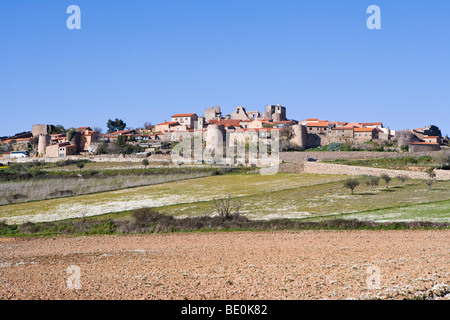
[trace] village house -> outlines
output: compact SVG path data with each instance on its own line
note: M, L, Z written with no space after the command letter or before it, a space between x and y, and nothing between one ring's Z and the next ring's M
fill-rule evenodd
M432 143L441 144L441 140L439 136L430 136L424 135L422 139L423 139L425 143L426 142Z
M91 145L98 140L98 134L89 127L81 127L76 129L76 131L81 133L80 141L79 142L80 146L79 147L79 151L84 152L88 152L93 149L91 149Z
M195 124L198 120L198 117L196 113L185 113L183 114L176 114L171 117L171 122L178 122L181 126L185 126L187 128L185 129L178 129L181 130L185 130L189 128L190 129L194 128Z
M328 132L329 126L328 121L312 121L306 123L307 133L310 134L327 134Z
M354 128L353 130L354 134L354 138L356 141L360 141L365 142L374 140L378 139L378 131L376 127L367 128L363 127L361 128Z
M132 129L128 130L121 130L108 133L101 135L102 136L102 140L113 141L117 140L118 137L124 135L129 136L136 133L136 130Z
M48 157L65 157L71 155L75 155L77 152L77 146L73 144L70 144L70 142L66 142L62 143L59 143L47 146L45 150L45 156Z

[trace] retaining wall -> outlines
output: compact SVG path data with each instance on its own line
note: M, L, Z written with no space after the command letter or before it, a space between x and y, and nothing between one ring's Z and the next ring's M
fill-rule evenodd
M391 177L397 177L401 175L404 175L412 179L428 179L429 175L424 172L420 172L401 170L387 169L379 168L375 168L356 166L352 166L335 164L316 162L304 162L302 168L304 173L329 174L359 175L370 175L379 176L383 174L387 174ZM435 170L437 180L450 180L450 170Z
M280 159L285 162L305 162L307 157L319 160L325 160L348 159L363 159L386 158L396 158L408 156L412 156L416 157L421 156L434 156L439 151L431 152L385 152L363 151L319 151L313 152L304 151L300 152L280 152Z
M150 161L158 161L167 162L171 161L170 155L158 155L152 155L148 157L142 157L132 156L124 155L126 156L118 155L98 155L86 156L78 155L63 157L56 157L48 158L50 157L28 158L18 158L0 157L0 163L6 163L8 162L13 163L17 162L18 163L30 162L34 161L55 162L69 160L89 160L95 162L142 162L143 159L146 159Z

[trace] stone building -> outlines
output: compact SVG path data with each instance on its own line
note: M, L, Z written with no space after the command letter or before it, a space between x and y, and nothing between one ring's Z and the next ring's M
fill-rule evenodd
M73 144L70 144L70 142L66 142L64 143L60 143L52 145L46 147L45 152L45 156L48 157L65 157L71 155L75 155L77 152L77 146Z
M196 113L187 113L183 114L176 114L171 117L171 121L173 122L177 122L181 125L183 125L189 128L189 129L193 129L195 127L195 123L198 121L198 117Z
M354 139L359 142L365 142L374 140L378 139L378 132L377 128L373 127L371 128L354 128L353 133L354 131Z
M249 118L249 117L244 107L237 107L235 111L233 113L232 111L231 117L232 119L241 120L248 120Z
M205 115L204 119L205 123L207 123L212 120L214 119L217 120L222 118L222 114L220 108L220 106L214 106L216 107L211 107L205 110Z
M278 104L276 105L270 105L266 106L266 111L263 113L262 118L265 119L269 119L275 121L283 121L287 120L286 115L286 108Z
M43 124L35 124L33 125L32 126L32 136L35 137L39 136L41 134L48 134L50 131L52 126L51 125Z
M409 152L422 152L437 151L441 150L441 149L440 145L436 143L424 142L411 142L409 145Z

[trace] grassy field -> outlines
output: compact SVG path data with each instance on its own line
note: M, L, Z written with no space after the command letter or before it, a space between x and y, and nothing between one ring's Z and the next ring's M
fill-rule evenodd
M427 203L402 206L356 213L339 215L333 218L346 219L355 219L367 221L384 222L402 221L406 222L413 221L446 222L450 222L450 200L446 200L442 201L439 201ZM324 220L321 216L318 220Z
M99 215L112 212L124 211L146 207L161 207L179 204L187 204L208 201L230 195L234 197L256 196L276 192L282 190L331 182L343 179L342 176L295 174L278 174L273 176L253 174L228 174L161 184L86 195L24 203L0 206L0 219L5 219L9 222L19 223L27 221L49 221L65 219L74 217ZM215 210L210 210L211 215Z
M330 163L347 165L354 166L361 166L392 169L411 170L411 169L416 170L424 171L430 168L440 168L441 164L434 158L430 156L412 157L414 156L405 156L398 158L391 158L369 159L344 159L328 160L324 160L324 162Z
M367 187L362 184L355 189L355 194L351 195L349 190L342 187L346 176L331 175L281 173L274 175L264 175L240 173L165 183L149 186L78 196L0 206L0 219L12 223L16 223L60 220L85 216L98 216L102 218L128 218L130 210L147 207L157 208L159 212L178 217L190 217L216 214L216 208L213 200L231 195L233 212L235 202L240 204L239 212L247 218L267 220L281 218L303 219L307 221L333 218L358 219L377 221L409 221L426 220L440 222L450 222L450 181L436 183L429 192L422 181L410 180L405 185L395 179L390 183L390 188L385 188L383 183L369 192Z

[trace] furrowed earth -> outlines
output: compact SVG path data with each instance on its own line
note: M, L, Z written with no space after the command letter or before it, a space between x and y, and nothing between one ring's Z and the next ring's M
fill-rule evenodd
M37 238L0 238L0 299L209 299L398 299L422 297L433 290L439 289L441 298L448 299L448 285L450 281L449 255L450 251L450 230L393 230L381 231L219 232L177 234L150 234L146 235ZM372 278L368 268L374 266L380 269L380 289L374 289L366 282ZM80 267L80 289L66 282L73 277L70 266Z

